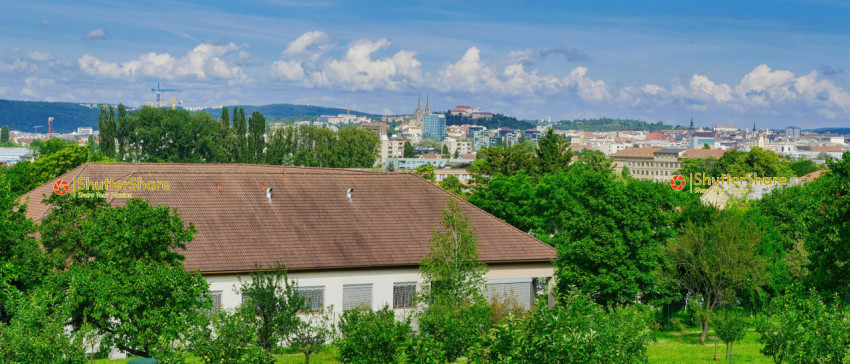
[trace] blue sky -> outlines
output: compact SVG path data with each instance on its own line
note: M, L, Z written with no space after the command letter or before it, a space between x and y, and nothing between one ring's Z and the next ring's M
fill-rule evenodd
M686 123L693 107L697 125L730 124L748 128L754 123L768 128L838 126L850 125L850 3L839 1L548 1L312 1L271 0L246 3L231 1L150 1L138 2L102 1L24 2L0 1L0 98L8 99L141 104L154 98L150 90L159 80L164 87L183 89L178 96L188 106L289 103L344 107L375 113L412 113L419 93L430 95L432 110L445 110L460 104L479 105L482 109L529 119L548 117L556 120L603 116Z

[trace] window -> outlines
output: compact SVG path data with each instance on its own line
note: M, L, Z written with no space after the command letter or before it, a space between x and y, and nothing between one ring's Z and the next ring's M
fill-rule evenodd
M393 289L393 308L409 308L414 307L413 300L416 290L416 282L395 282Z
M307 309L303 311L312 312L318 312L323 310L324 302L324 286L307 286L303 287L297 287L298 294L302 296L305 300L305 305Z
M360 307L372 308L372 290L373 286L370 282L369 284L353 284L343 285L343 311Z
M218 290L220 291L211 291L212 305L212 310L213 312L217 312L221 310L222 291Z
M504 300L510 297L514 298L520 306L527 310L531 308L532 299L536 296L536 291L531 278L527 279L508 279L492 280L487 283L486 294L487 299L491 302L495 299Z

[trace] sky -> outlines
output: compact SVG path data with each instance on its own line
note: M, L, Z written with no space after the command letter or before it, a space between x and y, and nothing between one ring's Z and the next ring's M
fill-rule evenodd
M806 128L850 125L850 2L836 0L710 1L349 1L323 0L304 2L291 0L239 1L0 1L0 99L141 105L156 98L151 90L159 81L162 87L183 90L175 95L187 106L288 103L348 108L378 114L412 114L421 93L423 108L427 97L432 111L467 105L524 119L566 120L605 117L687 124L693 114L695 126L729 125L777 129L792 125Z

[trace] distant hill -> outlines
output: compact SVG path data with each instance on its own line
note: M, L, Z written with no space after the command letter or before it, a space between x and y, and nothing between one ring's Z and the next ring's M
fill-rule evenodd
M281 117L304 116L333 115L349 113L353 115L364 116L378 116L378 115L340 108L335 108L318 106L287 104L272 104L268 105L257 106L251 105L232 105L226 106L232 114L233 106L238 106L245 109L246 116L257 110L266 117ZM210 108L201 110L207 112L216 117L220 117L221 113L221 108L214 109Z
M54 132L66 133L76 131L76 127L92 127L97 128L97 118L99 114L99 109L80 105L76 103L58 102L37 102L4 100L0 98L0 126L8 125L10 129L28 132L34 131L34 126L43 126L38 132L47 132L48 118L54 116L53 128Z
M820 134L824 134L826 133L844 135L850 135L850 128L842 127L833 127L831 128L808 129L806 131L812 132Z
M675 125L665 124L661 122L652 123L640 120L622 119L599 118L597 119L587 119L567 121L566 119L557 123L557 129L592 131L655 131L667 129L683 129L686 127Z

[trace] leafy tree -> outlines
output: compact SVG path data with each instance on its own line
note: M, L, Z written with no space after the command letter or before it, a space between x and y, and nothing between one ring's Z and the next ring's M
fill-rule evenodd
M811 203L804 216L805 225L807 232L805 238L805 249L809 254L810 263L808 267L811 272L809 279L810 285L826 292L835 292L845 297L850 297L850 287L846 284L850 279L850 152L845 152L842 159L828 162L830 171L804 187L810 194Z
M427 180L430 182L435 182L436 178L433 165L427 164L428 165L424 165L417 168L414 173Z
M797 177L801 177L820 169L816 163L810 160L805 159L801 159L790 163L789 166L794 173Z
M441 151L442 158L443 158L447 159L451 157L451 155L447 145L443 143Z
M458 159L460 157L459 150L460 152L460 148L456 148L454 154L453 153L453 158Z
M663 268L663 245L673 236L684 215L705 209L694 195L675 193L669 186L640 180L629 180L625 183L609 173L589 171L581 163L566 171L535 178L522 173L510 177L496 176L469 198L470 202L523 231L527 231L558 249L559 259L555 262L559 288L566 291L572 284L602 304L630 303L640 294L646 299L667 289L658 285L655 273Z
M340 130L337 134L338 140L334 145L333 152L335 159L331 166L339 168L370 168L374 166L377 159L380 142L378 135L375 133L355 126L351 126Z
M668 268L666 276L676 282L694 297L699 296L701 300L701 311L700 324L702 331L700 342L704 344L708 331L708 326L712 312L719 304L730 303L741 292L757 290L767 281L767 260L758 253L759 245L764 235L763 229L754 221L744 218L741 213L733 208L727 208L706 222L699 225L687 221L678 236L667 245L666 253L668 261Z
M109 105L108 109L105 105L101 105L101 111L98 120L98 127L100 134L100 150L107 156L112 157L115 155L116 127L113 107Z
M715 332L719 339L725 343L727 348L727 357L729 362L733 363L733 348L734 342L743 339L749 324L744 315L738 311L730 308L726 308L714 314L712 320L714 326Z
M257 364L269 364L274 363L272 356L259 343L259 338L254 323L254 318L249 316L245 310L238 310L234 312L221 311L213 314L209 317L209 322L198 326L197 332L192 339L192 352L204 363L212 364L216 363L231 362Z
M414 149L412 145L411 145L409 141L405 141L404 148L403 157L406 158L416 158L416 154Z
M394 161L389 161L387 164L386 170L391 172L396 170Z
M329 306L326 310L318 314L311 314L304 320L299 320L292 333L290 340L291 344L305 355L305 364L309 364L311 355L325 347L325 344L332 339L334 334L331 317L333 313L333 306Z
M279 266L270 270L265 270L258 266L251 274L251 280L247 282L242 282L240 277L240 286L239 291L243 297L246 297L241 309L246 311L246 316L255 318L255 322L252 326L256 328L259 345L270 353L280 340L288 338L301 322L297 315L298 311L304 307L304 298L296 292L296 282L289 280L285 267Z
M629 167L624 165L622 170L621 175L624 178L631 178L632 176L628 168Z
M586 169L596 172L604 172L609 173L613 172L613 160L607 157L601 152L593 150L584 150L579 156L578 162L584 165Z
M244 109L239 107L234 107L233 114L233 122L236 134L236 142L237 144L235 149L238 162L247 162L248 153L246 144L247 122L245 115Z
M223 131L224 130L228 129L231 127L230 122L230 118L229 111L227 107L222 107L221 118L220 118Z
M126 144L126 139L128 131L127 128L127 120L128 116L126 108L122 103L119 103L118 108L117 106L118 117L116 122L114 134L118 145L118 152L116 156L111 156L107 155L107 157L117 157L117 159L123 161L126 152L125 148ZM90 134L90 140L92 137Z
M708 143L705 143L702 148L703 149L710 149L710 147Z
M443 143L442 141L435 139L423 139L416 143L416 146L439 150L440 150Z
M638 306L619 306L606 310L578 291L572 290L560 297L557 305L550 309L544 300L538 301L537 308L524 317L511 319L493 329L481 339L470 357L472 362L495 363L509 362L524 363L622 363L649 361L646 346L655 338L651 328L652 318L648 311Z
M521 144L517 144L507 149L499 146L482 148L476 153L476 159L467 170L475 177L476 181L482 184L486 184L488 179L500 174L510 176L517 174L521 171L525 171L530 175L537 175L537 165L535 162L534 152L528 150Z
M789 291L785 296L776 298L765 312L756 319L756 330L760 335L758 342L765 346L759 351L764 355L772 357L775 363L789 362L794 363L841 363L850 353L850 317L838 298L833 296L832 303L822 300L814 289L806 292L797 288Z
M254 163L260 163L264 160L263 155L265 148L265 142L264 135L266 128L265 117L257 111L254 111L248 121L249 127L248 145L247 145L249 156L248 161Z
M67 299L72 308L70 325L75 333L89 326L101 337L101 345L108 347L114 346L133 355L173 360L186 344L184 334L199 321L202 308L209 308L208 284L200 274L187 272L182 264L183 256L178 253L192 237L195 231L192 223L185 227L179 216L166 206L153 207L148 202L136 199L128 200L125 206L112 207L103 199L53 195L48 201L54 207L44 219L40 228L41 244L55 259L56 268L64 272L56 278L73 293Z
M549 128L546 132L543 137L539 138L536 163L540 172L544 174L567 170L571 161L573 153L570 147L570 141L559 135L555 135L553 129Z
M449 175L443 179L440 183L441 188L459 196L464 196L464 186L461 182L457 177L453 175Z
M337 339L336 344L339 350L340 357L344 362L357 363L397 363L404 362L404 353L407 348L408 340L412 332L410 316L396 322L394 311L385 305L381 310L375 311L368 309L358 309L346 310L343 314L338 325L340 335Z
M772 151L762 149L754 146L750 152L737 157L734 162L726 168L726 173L735 176L744 176L748 173L754 173L759 176L776 177L793 177L794 173L785 161L781 160L777 154Z
M471 347L475 338L487 330L490 313L483 293L486 265L478 261L477 236L469 219L454 199L448 201L448 209L442 211L443 219L443 231L434 230L431 240L431 251L420 263L420 273L423 280L422 287L417 294L417 300L424 306L419 314L418 322L421 334L443 344L444 360L450 362L454 361Z
M4 125L0 131L0 143L8 143L10 139L10 133L9 129L7 125Z

